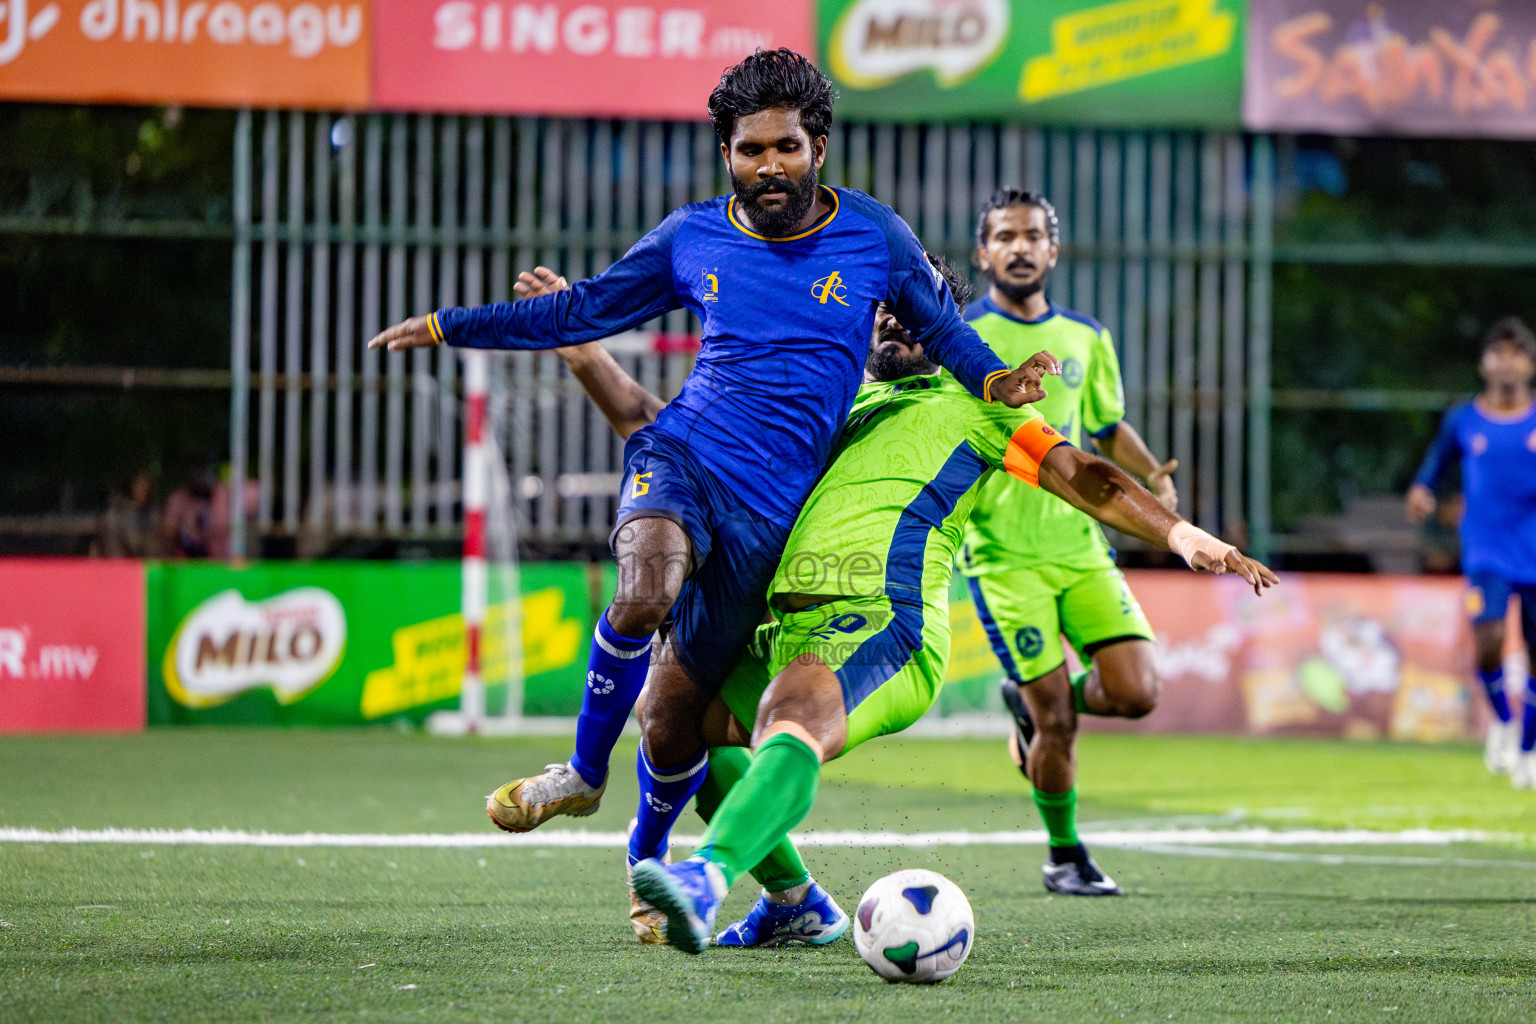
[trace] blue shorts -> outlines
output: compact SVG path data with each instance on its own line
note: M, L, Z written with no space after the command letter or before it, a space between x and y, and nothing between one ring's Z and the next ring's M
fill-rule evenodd
M1536 634L1536 585L1511 582L1495 574L1484 572L1467 573L1469 586L1466 596L1466 610L1474 625L1504 620L1511 596L1518 596L1521 602L1523 626L1527 638Z
M636 518L661 517L677 523L686 533L692 548L692 570L672 608L669 636L678 659L693 681L708 693L716 692L736 665L766 614L766 593L781 558L789 531L743 504L738 495L693 457L686 446L650 426L633 433L626 445L621 501L610 545L612 549L625 524Z

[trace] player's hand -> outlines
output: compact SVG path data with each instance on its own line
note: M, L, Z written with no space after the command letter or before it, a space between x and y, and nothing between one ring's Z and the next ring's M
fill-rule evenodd
M1428 487L1422 484L1415 484L1410 487L1406 497L1406 517L1410 523L1418 524L1423 522L1435 513L1437 502L1433 491Z
M1178 495L1172 480L1172 476L1179 464L1177 459L1170 459L1147 476L1144 481L1147 487L1162 506L1168 511L1176 514L1178 510Z
M368 351L386 347L389 351L401 351L414 348L431 347L437 344L429 327L429 316L416 316L408 319L384 330L369 341L367 345Z
M1191 565L1196 571L1217 574L1233 573L1241 576L1253 586L1256 594L1261 594L1262 589L1278 585L1279 579L1274 572L1256 560L1243 555L1234 548L1228 551L1222 561L1218 562L1205 552L1197 552L1192 557Z
M520 298L532 298L568 289L569 285L566 279L549 268L539 265L533 272L520 272L517 280L513 285L513 289Z
M531 272L520 272L513 288L520 299L528 299L569 289L569 283L565 277L544 266L538 266ZM593 341L578 345L559 347L554 350L568 366L575 368L601 350L600 342Z
M1060 375L1061 366L1058 360L1048 352L1042 351L1033 355L1008 375L994 380L990 390L991 399L1014 409L1041 400L1048 394L1042 382L1045 375Z

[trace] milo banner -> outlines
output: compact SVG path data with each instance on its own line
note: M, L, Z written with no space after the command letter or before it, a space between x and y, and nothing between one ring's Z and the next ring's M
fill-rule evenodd
M1536 1L1527 0L1252 0L1243 123L1253 130L1353 134L1479 136L1526 138L1536 136Z
M1434 742L1474 737L1482 732L1484 699L1475 699L1470 687L1471 641L1464 611L1464 582L1455 578L1313 574L1283 574L1282 585L1257 598L1241 579L1168 571L1131 571L1126 576L1158 635L1157 656L1164 683L1158 710L1140 722L1087 718L1087 727L1169 732L1292 734ZM945 713L1001 710L995 687L1001 672L962 587L953 597L954 652L941 706ZM1510 661L1518 663L1518 628L1511 627ZM1519 678L1508 682L1510 692L1520 692Z
M217 565L149 565L148 572L149 723L359 724L400 719L419 721L433 710L457 708L465 657L459 565L451 563L404 564L327 562L304 564L266 563L237 570ZM586 569L578 564L534 564L521 567L524 713L574 715L579 708L592 623ZM491 711L499 711L506 701L508 603L491 604L481 655Z
M852 120L953 121L1012 119L1044 124L1231 128L1238 125L1242 79L1244 0L901 0L819 0L818 22L821 62L839 88L838 115Z

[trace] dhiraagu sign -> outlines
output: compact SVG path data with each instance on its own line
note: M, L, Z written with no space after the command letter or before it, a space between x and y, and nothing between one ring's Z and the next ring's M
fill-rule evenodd
M1229 128L1238 125L1242 82L1244 0L1119 0L1109 3L1068 0L821 0L817 11L821 56L839 91L838 115L853 120L1016 120L1026 123L1141 127L1174 126Z
M148 565L149 715L150 723L354 724L401 719L418 721L434 710L457 706L465 658L465 632L459 612L461 571L456 563L269 563L237 568L208 564ZM579 709L592 621L586 568L578 564L525 564L520 575L525 714L574 715ZM482 664L492 711L504 703L511 603L492 599L483 640Z

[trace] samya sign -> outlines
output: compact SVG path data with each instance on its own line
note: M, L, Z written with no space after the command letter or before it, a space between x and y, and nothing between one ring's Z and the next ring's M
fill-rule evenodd
M1431 3L1390 0L1257 0L1252 4L1244 108L1244 123L1254 130L1317 131L1334 133L1523 137L1536 136L1536 3L1459 0Z
M293 105L354 108L368 104L372 25L371 0L0 0L0 99L182 103L202 105Z

